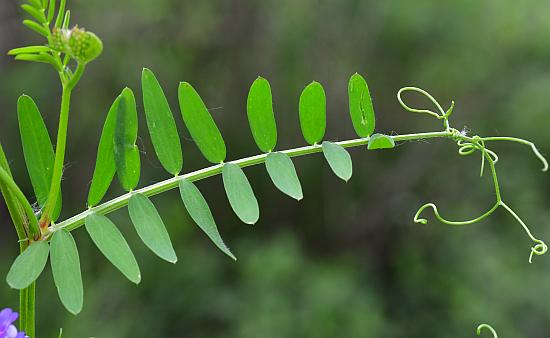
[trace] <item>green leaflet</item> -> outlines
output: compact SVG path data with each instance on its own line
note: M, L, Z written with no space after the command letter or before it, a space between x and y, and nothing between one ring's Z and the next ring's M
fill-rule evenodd
M118 96L110 107L105 121L99 143L95 167L92 181L88 195L88 206L91 207L97 205L104 196L113 180L116 170L114 147L114 138L118 105L121 96Z
M39 9L43 8L43 6L40 0L28 0L28 1L31 5L37 9Z
M340 178L347 182L351 178L352 174L352 162L350 154L341 146L335 143L324 141L322 144L323 153L333 172Z
M26 19L28 20L23 20L23 25L24 25L30 29L43 36L47 38L48 34L48 30L45 28L40 24L34 21L30 20Z
M197 187L193 183L183 178L179 183L180 194L183 202L189 214L196 224L200 227L219 249L233 259L236 260L236 258L223 241L220 235L210 209L205 199Z
M241 168L237 165L233 163L227 163L223 165L222 172L223 184L230 204L235 213L244 223L251 224L255 224L259 218L259 208L258 203L251 186L246 176Z
M374 134L370 136L370 137L367 149L371 150L380 149L385 149L394 148L395 146L395 141L390 137L386 135L380 134Z
M177 257L175 253L167 230L158 212L152 202L145 196L136 192L130 198L128 206L130 217L138 234L145 245L161 258L172 263L177 263Z
M8 174L11 178L12 177L11 168L10 170L9 164L1 143L0 144L0 168L4 169Z
M9 271L6 279L9 286L15 289L25 289L40 276L46 264L49 253L49 246L47 242L39 241L31 245L17 257Z
M83 304L83 288L79 256L76 244L71 234L67 231L63 229L55 232L52 237L50 244L50 255L52 271L56 287L61 301L68 311L73 314L77 314L82 310Z
M56 70L61 71L60 67L56 62L54 58L49 54L43 52L39 54L18 54L15 56L15 60L34 62L48 63L52 65Z
M25 4L21 5L21 8L36 20L41 24L45 24L47 20L43 10L36 9L36 8L28 4Z
M56 0L49 0L49 4L47 14L47 22L50 23L51 23L55 14L55 12ZM45 9L45 6L44 7Z
M167 171L174 175L178 175L182 169L183 163L182 152L180 140L173 115L161 86L151 70L144 68L142 74L142 83L143 101L147 124L153 145L160 162Z
M181 82L178 89L178 95L181 113L184 121L192 137L202 153L208 161L217 164L223 162L226 156L226 148L223 138L211 115L208 111L202 99L193 87L188 82Z
M321 84L314 81L304 88L301 94L299 104L299 114L301 129L306 142L312 145L320 142L324 137L326 126L326 97L325 92Z
M367 137L373 133L375 128L375 116L372 102L368 86L364 78L356 72L355 74L351 76L348 86L349 106L353 126L358 136L363 137Z
M17 105L19 125L25 161L31 181L39 206L43 207L47 200L51 185L55 155L49 134L38 108L32 98L26 95L19 96ZM60 191L52 217L54 222L59 216L62 204L61 192Z
M0 193L4 199L6 206L14 224L17 234L19 238L26 238L27 236L25 226L26 221L24 208L19 200L3 181L0 178ZM0 142L0 171L3 169L9 177L13 178L8 162L2 146ZM23 243L20 243L20 248L23 248Z
M133 93L129 88L125 88L122 92L117 107L116 125L114 135L114 149L115 161L119 180L123 188L127 191L133 190L137 185L139 181L140 171L140 156L138 147L135 144L137 138L138 126L136 103Z
M301 185L291 158L286 154L279 152L268 153L265 161L266 167L270 177L274 184L280 191L297 200L301 200L303 196Z
M54 26L57 28L60 28L65 25L68 27L70 16L70 12L69 10L65 11L66 1L67 0L60 0L60 2Z
M92 213L86 217L85 226L87 231L95 244L107 259L131 281L136 284L139 284L141 280L140 270L135 258L127 242L115 224L105 216Z
M29 54L45 52L46 53L51 51L51 48L47 46L35 45L37 46L29 46L12 49L8 51L8 55Z
M30 236L36 236L40 234L39 224L32 207L13 179L11 171L1 144L0 145L0 191L2 194L6 203L7 208L10 214L18 236L20 239L24 239L28 238L27 233L28 232ZM20 242L19 245L22 250L25 246L24 243Z
M274 116L273 107L271 88L269 82L265 79L259 76L251 85L247 100L247 113L250 126L254 139L260 150L264 152L270 152L275 148L277 140L277 135L276 124Z

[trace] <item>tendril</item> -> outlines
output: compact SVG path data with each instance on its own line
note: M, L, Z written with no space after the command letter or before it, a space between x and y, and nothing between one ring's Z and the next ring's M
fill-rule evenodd
M398 91L397 96L398 100L402 107L408 111L416 113L423 113L431 115L439 119L443 119L445 115L445 112L437 100L430 94L424 90L416 87L403 87ZM401 96L404 91L414 91L419 93L423 95L429 99L437 108L439 110L440 114L428 109L418 109L410 107L406 104L404 102Z
M498 208L499 204L496 204L490 209L482 215L470 220L462 221L454 221L448 220L442 217L439 212L437 206L433 203L428 203L420 207L414 217L414 223L428 224L428 220L423 218L419 218L422 211L428 208L432 208L435 216L439 221L445 224L452 225L467 225L475 223L480 221L490 215Z
M397 98L402 107L409 112L427 114L432 116L440 120L443 119L445 128L449 131L449 125L448 118L452 113L454 109L455 102L451 100L451 106L445 111L442 107L440 103L430 94L426 91L420 88L414 87L404 87L399 90L397 94ZM438 112L428 109L421 109L413 108L407 105L404 101L402 97L402 93L406 91L413 91L421 94L430 100L436 107Z
M543 168L541 169L543 172L547 172L549 168L549 165L547 160L546 159L540 152L537 148L534 143L531 143L530 145L535 156L542 162L543 166Z
M537 256L544 255L548 250L547 245L542 241L534 237L531 232L529 228L517 214L505 203L501 201L500 205L512 215L524 229L526 233L533 242L538 243L531 248L531 252L529 258L529 263L532 263L532 259L533 255L539 255Z
M498 335L494 328L491 325L487 324L480 324L477 328L477 335L480 336L481 334L482 329L486 329L490 331L492 333L493 337L494 338L498 338Z
M457 144L459 147L458 151L459 155L466 156L471 154L478 150L480 151L481 157L480 177L482 177L484 172L485 165L486 155L490 156L491 159L494 165L498 162L499 158L496 152L486 148L484 140L478 136L475 136L472 138L473 142L469 142L462 140L457 140Z
M477 217L469 220L457 221L447 219L441 216L437 207L434 203L426 203L419 208L414 217L414 223L427 224L428 219L419 217L426 208L432 208L435 217L441 222L448 225L467 225L476 223L491 215L497 208L502 207L515 218L517 222L521 225L528 236L535 243L531 248L529 259L530 264L534 255L544 255L548 250L548 246L542 241L533 236L528 226L523 221L502 199L500 192L499 183L495 166L499 159L497 153L487 148L485 143L491 141L512 141L530 146L534 154L540 159L543 164L543 171L548 171L548 163L545 157L541 154L533 143L522 139L510 137L487 137L483 138L477 135L469 137L466 133L450 127L448 123L448 118L452 113L454 106L454 100L449 109L445 113L439 103L430 94L423 90L415 87L405 87L400 89L397 95L399 102L406 110L417 113L425 113L434 116L439 119L444 119L446 128L449 133L451 138L455 141L458 147L458 154L462 156L467 156L479 151L481 156L480 177L483 176L487 162L489 164L494 186L496 198L496 202L488 211ZM418 109L407 106L403 101L401 97L402 92L410 90L418 92L422 94L432 101L441 114L435 112L427 109Z
M512 137L484 137L486 138L481 138L485 141L509 141L518 143L530 146L531 149L533 153L541 162L543 166L542 170L543 172L547 172L549 168L549 165L547 159L539 151L534 143L523 139Z

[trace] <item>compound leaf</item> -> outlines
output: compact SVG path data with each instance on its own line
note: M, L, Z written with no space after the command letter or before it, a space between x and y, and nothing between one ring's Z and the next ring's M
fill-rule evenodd
M46 264L49 253L49 246L47 242L39 241L31 245L17 257L9 271L6 279L9 286L15 289L25 289L40 276Z
M386 135L380 134L374 134L370 136L370 137L367 149L371 150L380 149L385 149L394 148L395 146L395 141L390 137Z
M115 224L105 216L92 213L86 217L85 224L86 229L92 240L105 257L131 281L136 284L139 284L141 280L140 270L136 260L127 242Z
M332 170L337 176L345 181L347 181L351 178L352 174L352 162L350 154L341 146L337 144L325 140L322 144L323 153Z
M144 68L142 74L142 83L143 101L147 124L153 145L160 162L169 173L176 175L182 170L183 162L181 144L173 115L161 86L151 70Z
M247 113L250 126L254 139L259 148L264 152L270 152L275 148L277 140L277 132L273 109L272 94L270 85L268 81L262 77L258 77L251 85L247 100Z
M92 182L88 194L88 206L93 206L98 204L104 196L113 180L116 170L114 147L114 139L117 117L118 104L120 100L120 95L113 103L109 110L105 121L100 139Z
M51 182L55 157L50 137L45 124L37 106L31 97L23 95L19 97L17 105L19 125L25 161L31 181L39 206L43 207L48 197L51 186ZM61 193L59 193L55 208L52 217L54 221L58 218L61 210Z
M291 197L297 200L301 200L303 196L302 188L293 163L291 159L287 154L279 152L268 153L265 163L268 173L275 186L282 192Z
M179 183L180 194L183 202L189 214L196 224L200 227L219 249L233 259L236 260L236 258L223 241L220 235L210 209L205 199L197 187L193 183L183 178Z
M55 232L52 237L50 244L50 254L52 271L56 287L61 301L68 311L73 314L77 314L82 310L83 304L83 288L79 256L76 244L72 235L67 231L63 229Z
M115 162L119 180L123 188L128 191L133 190L138 184L140 173L140 156L138 147L135 144L137 138L138 126L137 114L135 98L133 93L129 88L125 88L120 96L118 100L116 122L114 137L114 146Z
M216 164L223 162L226 156L226 149L224 141L221 134L212 117L201 98L194 88L188 82L183 82L179 84L178 95L181 113L184 121L192 137L195 141L200 150L207 160Z
M374 132L375 126L375 118L373 106L368 86L364 78L356 72L355 74L351 76L348 86L349 106L353 126L358 136L363 137L368 137Z
M324 137L326 126L326 97L325 92L321 84L314 81L304 88L301 94L299 104L299 114L301 129L306 142L312 145L321 141Z
M159 214L152 202L144 194L134 193L129 200L128 208L130 217L139 236L145 245L152 251L161 258L172 263L177 263L177 257L175 253L168 233L166 227Z
M255 224L259 218L259 208L258 203L251 186L246 176L241 168L237 165L233 163L227 163L223 165L222 174L223 182L227 197L234 212L244 223L251 224Z

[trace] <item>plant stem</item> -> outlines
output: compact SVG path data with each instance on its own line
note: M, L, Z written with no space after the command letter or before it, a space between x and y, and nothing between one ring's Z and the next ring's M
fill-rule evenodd
M14 194L13 189L18 189L14 182L15 187L10 187L0 180L0 190L4 198L11 217L19 240L20 252L22 253L29 246L29 235L27 234L26 219L26 214L23 205L28 205L27 201L21 202ZM20 291L20 329L24 331L29 337L34 338L35 332L35 285L33 282L29 287ZM3 170L13 182L13 179L6 156L0 143L0 169ZM38 224L33 213L31 220L34 220L36 229L38 231Z
M59 230L64 229L71 231L83 225L86 217L90 214L95 213L104 215L126 206L132 194L128 193L89 209L64 221L50 227L46 237ZM184 178L190 181L196 181L219 174L222 170L223 164L218 164L189 173L177 176L134 191L131 193L140 193L146 196L153 196L177 187L180 180ZM435 138L451 138L455 135L449 131L442 131L438 132L431 132L390 136L395 142L400 141L417 140ZM281 151L291 157L296 157L323 151L321 145L315 144L315 145L302 147ZM237 160L231 162L241 167L245 167L254 165L264 163L267 154L262 154ZM337 142L336 143L346 148L361 146L368 144L370 138L362 138Z
M43 230L48 226L52 219L51 219L56 203L59 194L61 181L63 172L64 158L66 147L66 143L68 123L71 93L72 89L64 84L62 94L61 105L57 137L57 141L55 151L55 157L52 177L49 194L45 204L44 211L40 220L40 226Z
M25 334L31 338L35 338L35 288L36 284L34 281L30 286L24 289L20 290L20 330L25 332Z
M72 91L80 79L85 69L85 64L79 63L73 75L68 81L64 81L62 76L62 93L60 113L54 164L51 184L48 196L40 222L40 226L42 229L46 229L52 220L52 214L55 208L59 193L63 172L64 161L66 149L67 134L71 95Z
M28 220L30 235L40 235L40 227L46 230L51 220L52 215L59 194L62 176L66 146L70 101L72 90L81 78L85 68L85 64L78 64L76 71L70 79L66 82L63 74L60 74L63 86L61 104L59 123L56 146L54 166L50 190L43 215L40 220L40 225L37 221L33 211L24 195L12 179L8 169L5 170L0 166L0 181L6 184L9 190L9 195L14 194L17 200L11 202L20 202L14 206L20 211L24 211ZM20 328L31 338L35 338L35 319L36 283L34 282L28 287L20 291ZM21 229L23 222L23 215L19 212L20 216L12 214L20 242L20 251L22 252L29 246L29 240L25 234ZM1 152L2 160L7 163L2 150ZM5 196L7 201L11 197Z

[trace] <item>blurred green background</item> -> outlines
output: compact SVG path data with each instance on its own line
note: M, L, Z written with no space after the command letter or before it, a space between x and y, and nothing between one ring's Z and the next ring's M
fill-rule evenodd
M504 337L547 337L550 330L550 256L535 257L532 266L527 263L531 243L518 223L502 210L478 225L453 228L433 221L424 226L411 222L416 209L427 201L436 201L445 216L462 219L473 218L492 205L494 197L489 176L479 179L479 157L458 157L454 144L444 139L427 142L409 142L389 151L369 152L353 148L354 176L346 185L335 177L319 154L295 160L306 198L298 203L276 191L262 166L246 169L261 206L261 221L253 227L240 223L226 201L220 177L209 178L197 184L209 201L223 236L239 259L236 264L220 253L190 220L175 190L152 199L167 223L180 259L176 266L168 264L151 255L139 241L124 209L112 215L134 249L142 270L143 282L137 287L128 282L98 252L82 228L75 232L81 255L85 287L85 309L78 317L70 316L58 302L49 267L38 283L38 337L53 337L62 326L66 337L233 337L237 338L324 337L471 337L480 321L493 324ZM194 1L170 0L69 0L73 22L93 31L104 39L105 53L89 67L73 97L64 187L63 219L84 209L100 132L109 105L125 85L135 89L141 110L140 75L142 67L151 67L163 85L181 129L186 172L207 166L182 124L177 105L177 81L189 81L201 93L226 139L229 160L258 153L247 125L245 106L248 87L259 74L271 80L279 135L278 149L303 145L296 111L301 89L312 80L322 82L329 96L327 138L334 140L355 138L347 110L347 79L356 71L366 76L374 101L379 133L401 133L440 130L439 121L402 111L394 95L401 86L414 85L427 89L444 104L456 100L453 125L483 135L511 135L535 140L543 152L550 153L549 113L550 105L550 2L537 0L385 1L336 0ZM20 186L32 197L18 134L15 103L20 93L30 94L37 102L53 134L56 125L60 91L55 72L45 65L14 62L5 52L12 48L42 41L20 24L23 15L16 0L0 1L0 136ZM498 166L504 198L523 216L537 237L550 241L550 176L540 172L540 164L525 146L501 143L494 148L502 156ZM17 252L17 240L4 205L0 204L0 276L5 276ZM141 186L167 178L155 156L142 120L139 144L144 153ZM17 307L18 292L0 286L0 306ZM110 196L122 193L117 183L113 185Z

